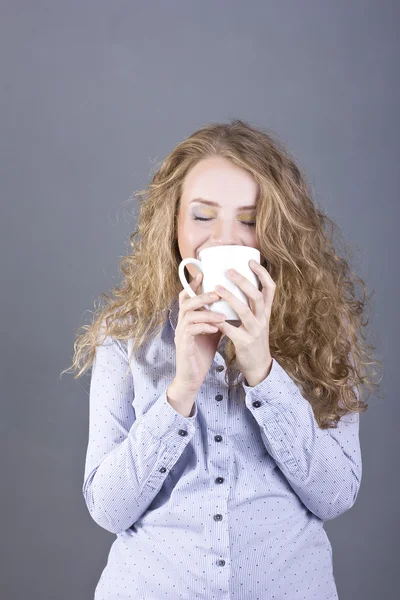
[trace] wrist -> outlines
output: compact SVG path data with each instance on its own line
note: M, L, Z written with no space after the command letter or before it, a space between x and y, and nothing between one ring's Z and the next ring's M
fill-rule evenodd
M245 379L248 385L252 387L254 387L257 385L266 378L269 374L272 368L273 360L271 356L267 366L264 370L256 372L246 374Z
M168 399L170 399L175 403L180 404L184 404L193 403L197 396L199 390L190 390L185 386L180 383L174 379L168 387L167 392Z
M168 403L172 406L173 409L185 417L189 417L193 415L195 408L195 402L198 392L189 391L180 386L176 382L172 382L168 388L166 394Z

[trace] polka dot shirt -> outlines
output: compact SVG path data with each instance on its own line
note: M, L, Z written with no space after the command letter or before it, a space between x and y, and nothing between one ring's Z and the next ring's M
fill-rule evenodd
M266 378L252 388L245 382L230 392L224 378L226 363L220 347L197 396L190 416L186 417L177 412L168 401L166 392L175 375L175 354L174 335L180 306L177 300L172 303L161 332L135 352L130 368L126 374L131 344L108 337L96 351L90 385L89 432L82 492L90 515L99 526L116 535L94 592L94 600L333 600L338 598L333 572L332 551L323 523L342 514L353 506L359 490L362 470L359 437L359 414L347 415L340 420L337 429L320 430L310 404L275 358Z

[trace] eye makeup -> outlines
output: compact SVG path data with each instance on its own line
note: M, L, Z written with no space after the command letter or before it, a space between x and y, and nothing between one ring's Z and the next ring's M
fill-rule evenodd
M248 219L246 217L243 219L238 220L243 224L248 226L253 227L256 225L255 221L246 220ZM199 216L193 215L193 220L196 221L206 222L212 220L211 218L197 217Z

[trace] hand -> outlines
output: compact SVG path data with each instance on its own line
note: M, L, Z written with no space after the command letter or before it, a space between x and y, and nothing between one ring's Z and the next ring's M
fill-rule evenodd
M239 328L231 325L225 321L215 324L221 332L230 338L235 346L237 362L240 370L250 386L255 386L268 375L272 366L272 359L269 346L269 324L272 304L276 287L275 283L266 269L257 262L250 261L249 265L258 277L263 287L262 291L258 290L248 279L239 273L235 276L231 276L228 270L228 277L249 297L249 307L228 290L223 288L222 292L217 285L215 291L237 312L243 324Z
M217 324L225 319L225 315L204 308L204 304L209 304L219 299L218 293L205 293L190 297L184 288L179 294L179 310L177 326L175 332L174 342L176 347L176 374L173 381L176 387L190 394L198 392L212 364L222 333L217 329ZM195 293L201 284L203 274L199 273L197 277L189 284Z

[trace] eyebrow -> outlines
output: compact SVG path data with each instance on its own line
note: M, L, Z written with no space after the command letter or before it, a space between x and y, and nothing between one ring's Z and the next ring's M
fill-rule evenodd
M198 202L206 204L212 206L221 207L218 203L208 200L206 200L202 198L196 198L192 200L191 200L189 204L190 204L194 202ZM236 210L245 210L254 209L256 208L255 204L250 206L241 206Z

